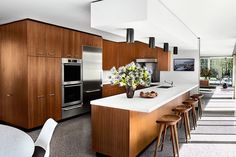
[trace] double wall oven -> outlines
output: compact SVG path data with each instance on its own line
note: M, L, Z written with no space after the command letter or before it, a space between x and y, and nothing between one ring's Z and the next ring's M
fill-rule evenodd
M83 95L82 70L82 60L80 59L66 58L62 58L62 117L63 119L66 118L74 116L80 114L83 100Z

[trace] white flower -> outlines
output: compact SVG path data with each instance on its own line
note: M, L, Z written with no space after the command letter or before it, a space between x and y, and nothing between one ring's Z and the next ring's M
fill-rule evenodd
M137 64L136 65L133 61L125 66L122 66L118 68L118 71L114 66L111 70L111 76L109 77L112 84L116 85L125 86L129 86L133 88L135 88L139 85L147 86L150 85L151 77L150 72L146 70L148 69L145 67L141 67L141 65Z

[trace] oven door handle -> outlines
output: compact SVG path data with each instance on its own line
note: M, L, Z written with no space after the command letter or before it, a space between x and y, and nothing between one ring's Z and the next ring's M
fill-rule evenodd
M97 89L93 90L89 90L85 91L85 93L89 93L98 92L102 90L100 89Z
M78 63L69 62L71 63L64 63L65 66L81 66L81 63L77 62Z
M80 108L84 105L80 104L82 105L76 105L64 108L62 109L65 111L67 111L72 110L78 108Z
M81 86L81 84L78 84L74 85L64 85L64 87L76 87Z

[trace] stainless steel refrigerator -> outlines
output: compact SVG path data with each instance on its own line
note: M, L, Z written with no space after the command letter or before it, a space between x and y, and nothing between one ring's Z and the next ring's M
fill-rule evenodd
M102 55L102 49L93 47L85 46L83 46L82 56L83 64L83 106L86 107L90 107L90 101L93 100L97 99L102 97Z

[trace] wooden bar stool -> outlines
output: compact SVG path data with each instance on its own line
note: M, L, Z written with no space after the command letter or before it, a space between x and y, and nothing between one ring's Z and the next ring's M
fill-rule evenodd
M191 109L192 108L185 106L187 105L180 105L173 109L173 110L176 114L182 117L182 120L184 120L184 124L185 132L186 143L188 143L188 140L191 139L190 130L189 117L188 115L190 114L188 114Z
M192 112L192 119L193 125L194 131L197 126L197 118L195 106L198 104L198 100L194 99L187 99L182 103L184 104L188 107L190 107Z
M159 120L156 121L157 124L159 124L159 130L158 134L157 141L154 154L154 157L156 157L157 150L160 144L161 138L162 136L162 143L161 150L163 150L163 148L166 132L167 128L170 127L171 135L172 142L173 152L174 157L179 156L179 146L178 139L177 124L181 119L181 117L177 115L169 114L171 115L166 115L162 116Z
M195 94L190 97L196 100L198 100L198 115L201 120L202 114L202 98L205 96L202 94Z

